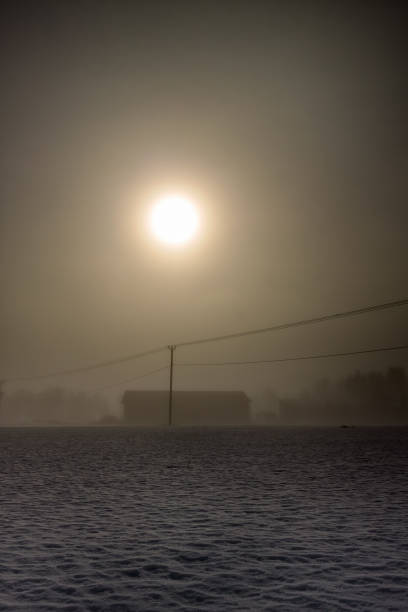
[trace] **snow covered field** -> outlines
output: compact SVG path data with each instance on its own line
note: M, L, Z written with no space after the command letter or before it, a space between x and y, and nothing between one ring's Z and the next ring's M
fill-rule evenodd
M0 429L0 610L110 610L114 611L181 610L408 610L408 429L154 429L96 428L90 429Z

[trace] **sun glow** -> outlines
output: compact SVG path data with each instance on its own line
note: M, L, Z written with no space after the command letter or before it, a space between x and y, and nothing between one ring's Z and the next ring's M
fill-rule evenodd
M160 240L167 243L176 245L185 243L193 238L197 231L199 223L198 213L195 207L189 199L180 196L175 195L162 198L154 206L150 216L150 226L155 236Z

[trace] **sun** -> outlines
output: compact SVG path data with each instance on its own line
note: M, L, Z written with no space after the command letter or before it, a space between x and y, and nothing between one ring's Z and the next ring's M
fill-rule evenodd
M190 200L182 196L174 195L170 195L162 198L155 204L151 212L150 219L150 226L155 236L161 241L169 244L178 245L185 243L192 239L198 230L199 222L198 214L195 206Z

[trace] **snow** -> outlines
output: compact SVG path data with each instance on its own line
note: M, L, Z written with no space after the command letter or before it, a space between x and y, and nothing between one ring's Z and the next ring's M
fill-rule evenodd
M408 479L408 428L375 429L205 428L156 429L118 428L16 429L0 429L0 522L2 526L0 566L0 610L260 610L408 610Z

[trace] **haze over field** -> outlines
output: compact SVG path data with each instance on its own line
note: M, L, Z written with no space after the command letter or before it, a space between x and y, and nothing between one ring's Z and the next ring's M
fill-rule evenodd
M1 103L3 150L1 158L1 345L0 378L12 378L85 365L161 345L300 319L405 297L407 286L407 168L405 22L398 4L390 3L219 2L181 2L135 3L103 0L84 2L3 3L1 25L3 91ZM399 344L407 339L407 312L404 308L306 328L176 351L179 361L270 358ZM309 386L316 378L345 376L359 368L365 371L407 364L407 351L342 359L258 367L176 368L175 385L180 389L243 389L253 397L270 387L283 394ZM200 214L200 227L194 240L177 249L156 242L145 224L154 201L169 193L182 193L194 201ZM158 355L139 362L38 383L11 383L6 390L60 386L92 391L168 364L168 355ZM136 388L166 389L168 376L165 371L136 384ZM113 405L129 385L105 391Z
M408 611L408 480L408 245L407 16L402 3L394 1L280 0L6 0L0 5L1 126L0 192L0 609L14 612L140 610L256 610Z

